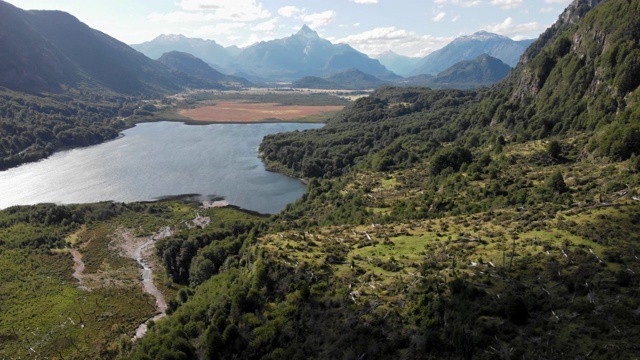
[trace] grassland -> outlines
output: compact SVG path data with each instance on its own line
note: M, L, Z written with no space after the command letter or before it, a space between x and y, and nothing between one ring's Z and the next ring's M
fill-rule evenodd
M176 121L195 125L213 123L279 122L323 123L350 102L348 93L329 93L325 91L305 91L262 88L253 88L240 91L196 91L177 95L160 100L148 100L131 116L126 120L130 127L139 122L162 121Z
M225 123L245 123L283 121L294 121L303 118L308 120L322 118L327 119L327 113L334 113L342 109L344 106L331 106L327 105L321 106L284 105L276 103L248 103L233 101L220 102L210 106L204 106L193 109L180 110L178 114L194 121L202 122Z

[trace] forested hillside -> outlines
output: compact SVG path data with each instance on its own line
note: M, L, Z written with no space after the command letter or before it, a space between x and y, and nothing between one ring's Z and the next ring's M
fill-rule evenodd
M125 126L124 118L142 110L138 110L138 101L130 97L111 94L103 95L81 96L77 94L35 95L0 89L0 171L20 164L45 158L57 150L72 147L93 145L116 137Z
M365 166L369 165L375 170L390 170L395 168L406 167L434 151L444 143L452 141L454 137L448 125L452 117L461 112L477 98L478 93L473 91L449 90L432 90L425 88L411 88L385 87L377 90L370 96L357 100L334 118L323 129L298 133L284 133L267 136L261 145L260 150L268 165L277 170L304 177L332 177L344 174L356 165Z

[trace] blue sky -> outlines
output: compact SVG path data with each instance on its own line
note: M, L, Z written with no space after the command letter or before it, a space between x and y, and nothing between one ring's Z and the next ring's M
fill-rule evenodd
M69 12L88 25L129 44L138 43L150 40L161 34L176 34L214 40L224 46L237 45L242 47L261 41L289 36L306 24L333 43L344 42L373 57L389 49L406 56L423 56L445 45L456 37L484 30L507 36L517 40L536 37L554 22L571 0L338 0L136 0L84 1L70 0L7 0L22 9L54 9Z

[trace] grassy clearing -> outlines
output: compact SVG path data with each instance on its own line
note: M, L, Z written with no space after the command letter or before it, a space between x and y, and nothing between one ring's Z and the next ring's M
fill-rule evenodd
M122 286L97 288L90 292L77 289L76 280L71 277L73 264L70 254L49 254L35 253L27 249L3 250L0 256L0 262L3 267L0 284L0 291L2 295L0 325L0 357L7 358L52 357L65 358L96 358L118 349L118 336L128 334L154 310L153 300L143 295L137 284Z
M636 238L637 230L630 215L640 211L639 202L622 202L616 206L575 209L538 222L535 228L514 232L513 224L524 215L517 211L505 210L496 214L478 214L417 221L410 224L363 226L347 226L311 229L307 232L284 232L263 237L259 246L278 257L289 266L305 266L331 273L334 280L347 286L347 293L357 292L352 301L363 301L362 293L374 294L386 303L394 300L397 292L389 290L401 288L426 275L448 279L466 274L472 282L484 283L490 279L487 274L494 274L499 280L501 272L518 272L524 274L530 269L544 268L550 261L568 266L577 259L606 269L612 274L625 268L610 254L624 248L630 254L640 251ZM584 232L593 226L594 218L613 225L623 232L616 234L616 242L600 243ZM489 292L500 293L504 287L494 277ZM542 280L541 288L554 288L558 284L552 279ZM640 271L640 267L636 266L631 271Z
M82 225L78 230L68 235L65 239L65 243L69 244L69 245L73 246L77 245L80 239L79 240L79 235L80 233L84 233L86 230L86 225Z

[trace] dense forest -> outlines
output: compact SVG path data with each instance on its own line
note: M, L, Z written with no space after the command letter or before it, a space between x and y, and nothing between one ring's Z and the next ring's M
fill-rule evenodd
M145 109L136 98L112 94L99 95L95 94L54 94L40 95L15 92L7 89L0 91L0 169L6 169L24 163L42 159L61 149L82 146L94 145L117 137L120 131L126 127L125 118L137 114L144 115Z

